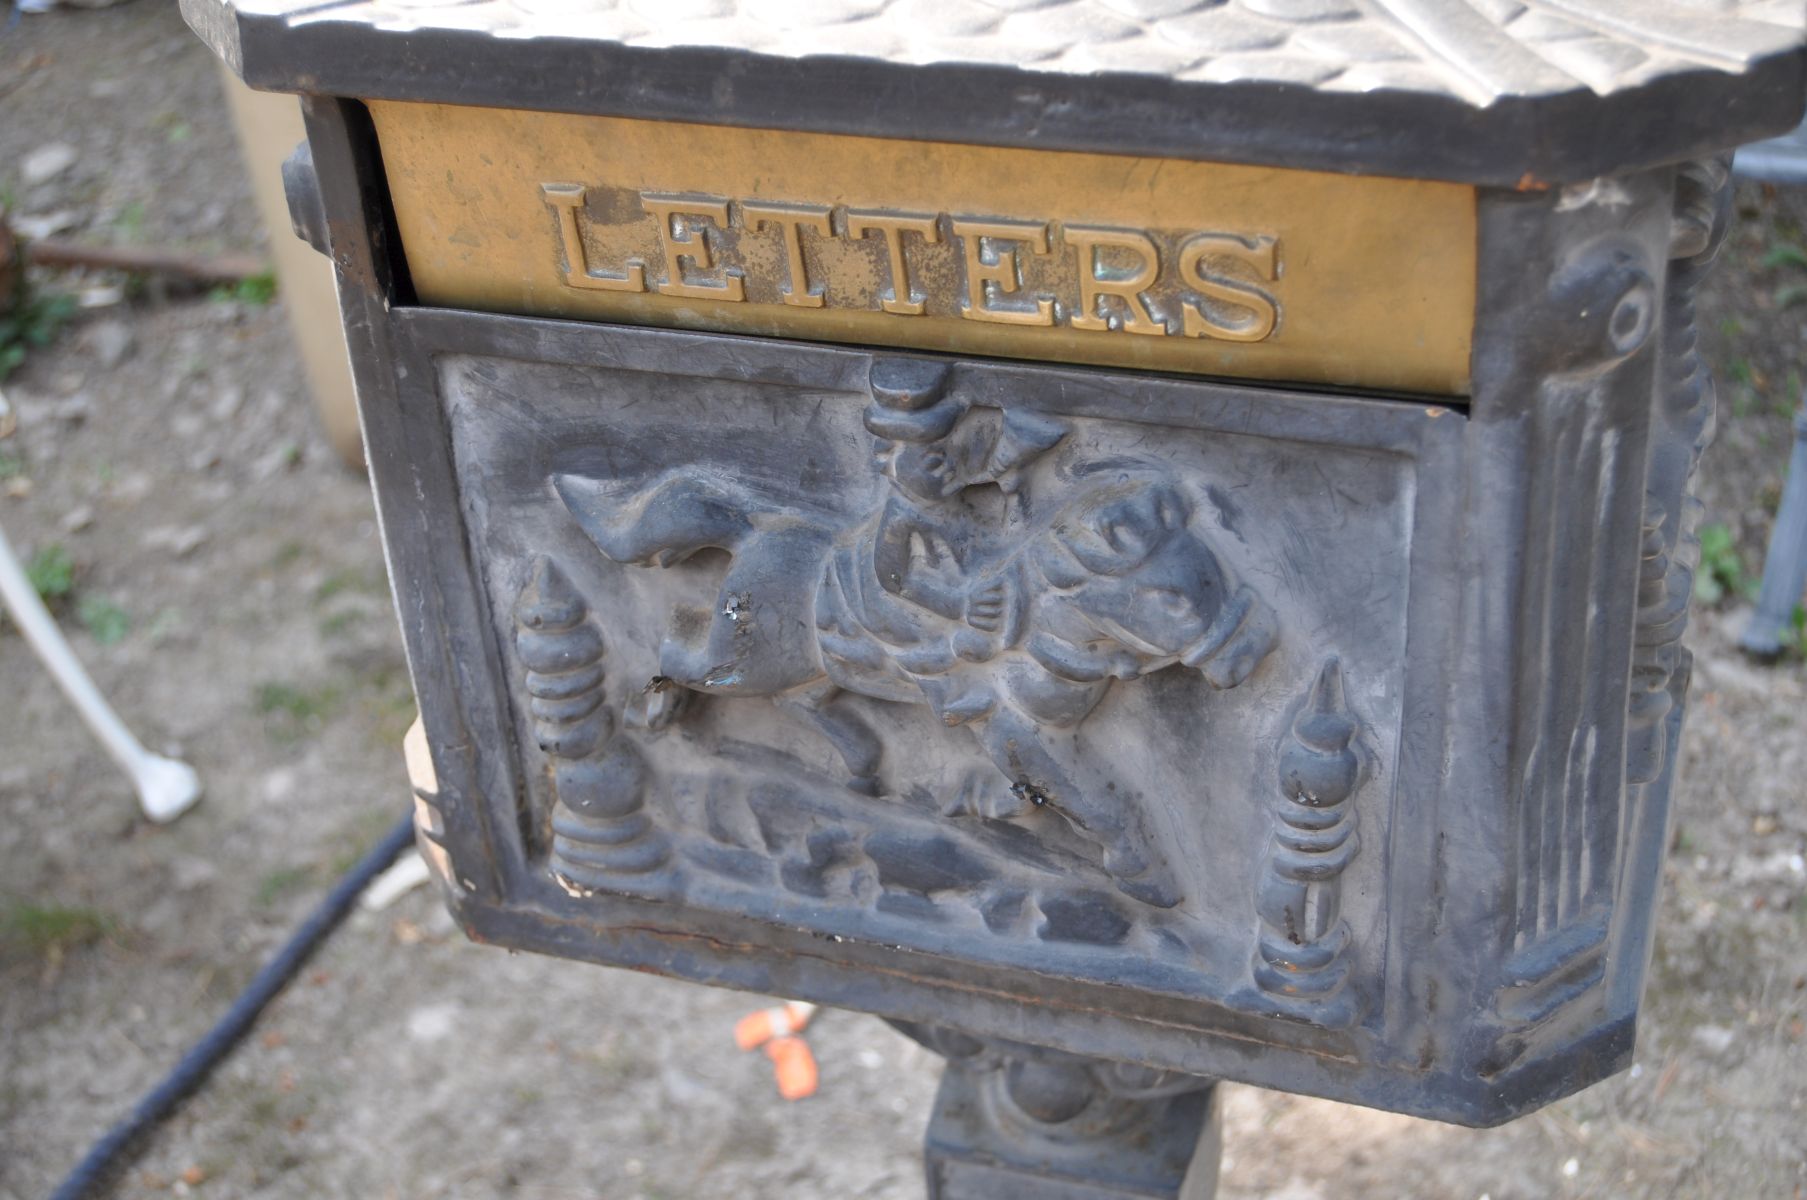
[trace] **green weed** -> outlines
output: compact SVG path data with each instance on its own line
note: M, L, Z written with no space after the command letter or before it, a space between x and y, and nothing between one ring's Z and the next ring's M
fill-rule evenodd
M256 904L262 907L269 907L306 886L312 881L315 871L310 867L280 867L269 872L260 878L254 896Z
M360 568L345 568L328 576L316 587L312 599L317 606L342 593L353 592L377 595L382 589L382 581L369 572Z
M405 672L395 672L381 679L370 681L375 693L366 697L362 707L368 737L374 745L391 750L398 746L418 714L418 707L411 683Z
M34 589L47 606L55 606L67 601L74 589L74 564L66 549L58 543L51 543L36 550L26 565L26 575Z
M266 716L279 716L298 724L306 724L324 719L338 706L339 690L329 685L309 689L280 681L268 681L258 686L255 698L257 712Z
M147 213L142 203L132 202L122 209L115 223L115 228L122 242L135 242L141 239Z
M332 878L338 878L351 869L384 837L396 819L396 811L386 807L376 807L363 810L336 830L332 840L337 849L325 865Z
M340 689L333 685L302 686L280 681L268 681L259 685L254 694L254 709L264 717L266 734L276 743L294 743L314 734L340 711L343 696Z
M1729 595L1744 595L1750 590L1751 584L1733 535L1728 527L1722 524L1709 524L1701 527L1699 531L1701 558L1694 585L1695 598L1704 605L1716 605Z
M42 295L27 289L12 311L0 313L0 382L23 364L29 352L47 346L77 310L74 298L61 295Z
M1789 266L1807 268L1807 250L1797 244L1789 242L1781 242L1771 247L1763 257L1761 265L1766 269L1777 269Z
M98 909L16 901L0 905L0 943L32 955L46 955L65 952L112 936L118 931L118 921Z
M165 607L158 610L153 616L145 629L145 636L154 643L162 642L182 626L184 619L183 611L174 607Z
M278 291L278 283L274 271L265 271L248 276L229 286L224 285L211 289L210 299L219 302L234 302L252 307L266 306L274 300Z
M84 593L78 601L76 610L77 620L100 645L112 645L122 640L130 630L130 619L122 609L104 596Z

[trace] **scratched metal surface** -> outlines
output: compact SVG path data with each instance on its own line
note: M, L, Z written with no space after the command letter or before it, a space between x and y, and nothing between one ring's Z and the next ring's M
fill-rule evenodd
M1781 132L1799 119L1807 74L1801 42L1807 11L1795 0L182 0L187 21L255 88L703 121L740 125L1142 153L1515 185L1561 183L1694 156Z
M1803 7L1792 0L1320 0L465 0L241 0L239 12L280 16L297 25L331 19L356 21L386 31L479 29L503 38L580 37L640 47L721 47L784 57L839 55L915 64L952 62L1012 66L1064 73L1127 72L1204 83L1256 80L1359 93L1382 88L1455 96L1481 106L1501 96L1555 94L1581 86L1603 95L1699 66L1735 71L1798 40Z

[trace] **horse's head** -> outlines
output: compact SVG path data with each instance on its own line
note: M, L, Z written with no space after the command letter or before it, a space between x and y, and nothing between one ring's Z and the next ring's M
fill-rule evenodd
M1231 576L1208 543L1191 528L1192 505L1174 481L1160 475L1128 474L1081 494L1036 547L1032 562L1049 587L1042 600L1051 633L1080 654L1111 661L1107 674L1135 675L1178 662L1200 671L1215 688L1233 687L1247 677L1275 643L1274 622L1266 604Z

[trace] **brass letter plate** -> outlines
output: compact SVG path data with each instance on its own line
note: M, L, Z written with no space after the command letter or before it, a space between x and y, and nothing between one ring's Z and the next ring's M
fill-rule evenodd
M413 103L371 102L409 268L422 303L490 311L1052 361L1451 395L1467 393L1476 265L1475 193L1470 186L1174 160L924 142Z

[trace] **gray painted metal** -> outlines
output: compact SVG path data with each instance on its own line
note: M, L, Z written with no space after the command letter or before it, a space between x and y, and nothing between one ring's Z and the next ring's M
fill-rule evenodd
M1807 184L1807 123L1782 136L1740 148L1735 157L1734 171L1741 177L1782 184Z
M1486 195L1476 389L1469 409L1083 370L409 308L393 271L372 150L357 107L310 103L312 139L357 358L373 474L438 782L427 830L449 853L458 915L482 939L822 1001L1108 1060L1253 1082L1470 1123L1495 1123L1602 1077L1626 1063L1648 943L1687 658L1678 645L1691 576L1685 485L1710 415L1711 388L1692 353L1690 294L1726 213L1723 161L1627 176L1605 191ZM904 495L930 448L974 473L946 513ZM912 597L853 583L901 541L924 586ZM932 585L971 574L961 622L933 614Z
M1763 658L1776 657L1793 637L1795 615L1807 600L1807 397L1803 398L1803 406L1794 419L1794 445L1786 484L1768 545L1757 607L1740 638L1744 650Z
M1222 1125L1215 1083L1134 1066L1080 1059L1028 1046L979 1041L949 1031L904 1026L904 1031L949 1059L926 1138L927 1200L1211 1200L1216 1194L1222 1146Z
M1728 160L1675 157L1786 126L1800 115L1800 31L1780 6L1637 5L1597 0L1474 3L1253 0L1210 6L1110 0L1139 38L1171 38L1167 20L1295 29L1233 81L1224 55L1093 76L1066 50L1031 72L1000 66L981 32L1055 31L1087 3L947 8L940 15L1019 8L917 66L894 44L872 61L730 48L730 32L795 9L725 4L713 47L658 48L606 2L546 37L528 5L290 8L188 0L189 17L253 83L303 90L1150 152L1519 184L1526 170L1573 186L1482 189L1472 394L1466 405L423 308L412 302L369 117L355 100L307 96L310 155L290 164L297 227L334 256L386 548L436 779L420 796L422 840L464 928L484 941L870 1011L894 1020L952 1060L928 1146L936 1195L1208 1195L1215 1149L1210 1080L1228 1078L1470 1124L1497 1123L1599 1080L1630 1060L1690 661L1681 644L1696 557L1688 483L1712 421L1713 390L1694 350L1692 296L1729 219ZM1357 71L1284 83L1283 55L1368 45L1407 26L1422 70L1388 67L1394 88L1350 93ZM1570 89L1560 21L1578 21L1616 69ZM872 36L907 10L873 2L871 29L803 21L823 38Z
M690 120L723 124L1184 157L1538 188L1694 157L1784 131L1800 120L1807 83L1800 5L1793 0L1036 0L719 0L682 5L633 0L182 0L186 19L252 87L271 90Z

